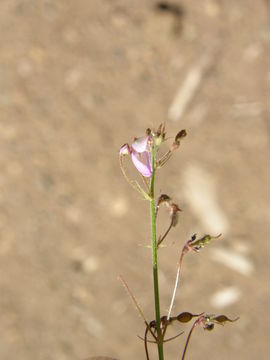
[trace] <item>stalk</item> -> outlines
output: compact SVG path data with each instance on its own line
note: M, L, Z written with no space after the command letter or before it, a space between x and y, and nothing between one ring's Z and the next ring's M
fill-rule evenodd
M186 341L184 349L181 360L185 360L185 357L186 353L190 340L191 336L193 332L193 331L198 323L198 319L197 319L192 326L188 335L188 337Z
M154 291L155 309L156 324L157 332L157 341L159 360L164 360L163 349L163 340L160 325L161 325L160 318L160 304L159 293L158 270L157 248L156 225L156 214L154 194L155 167L156 147L155 149L155 145L152 150L152 174L150 187L151 197L150 205L151 213L151 219L152 241L152 252L153 274Z

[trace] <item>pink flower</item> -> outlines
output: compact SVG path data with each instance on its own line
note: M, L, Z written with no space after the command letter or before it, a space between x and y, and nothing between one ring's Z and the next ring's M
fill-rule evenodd
M134 165L141 174L145 177L151 177L152 175L152 169L150 149L149 145L150 136L136 138L130 147L128 144L123 145L120 149L120 156L130 154L131 156L132 161Z

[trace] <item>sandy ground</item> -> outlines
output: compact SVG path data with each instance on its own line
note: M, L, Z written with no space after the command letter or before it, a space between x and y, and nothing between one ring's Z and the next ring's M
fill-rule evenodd
M187 255L174 311L175 315L181 311L221 313L242 318L237 323L219 327L211 334L198 328L193 337L187 359L269 359L269 295L270 171L269 163L270 137L270 7L268 0L189 0L175 1L178 11L159 10L156 1L92 0L0 0L0 167L0 359L8 360L81 360L91 356L104 355L123 360L144 359L143 343L136 336L144 333L144 327L117 277L122 273L135 294L149 321L154 318L151 261L151 251L145 247L150 241L148 204L131 189L122 176L118 164L118 150L121 145L144 133L145 129L166 121L168 137L173 137L178 130L185 128L189 134L180 150L158 175L156 192L170 194L183 210L178 227L174 228L160 253L160 278L162 315L168 310L180 249L192 233L223 233L222 238L197 255ZM185 330L185 335L166 346L166 359L178 359L189 327L175 324L169 334ZM161 214L159 232L163 232L169 222L165 210ZM151 348L151 359L157 359L155 348ZM127 166L131 176L137 176L131 166Z

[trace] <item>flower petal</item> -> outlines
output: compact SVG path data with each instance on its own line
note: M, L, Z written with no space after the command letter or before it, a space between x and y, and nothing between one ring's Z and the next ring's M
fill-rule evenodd
M148 150L149 144L148 146L149 136L144 136L146 137L142 137L135 139L135 140L131 145L134 150L138 153L142 153Z
M145 177L151 177L152 175L152 170L150 153L146 151L140 154L133 151L132 153L131 151L131 156L133 163L139 172Z
M128 144L125 144L120 148L119 153L120 156L129 155L130 153L130 149Z

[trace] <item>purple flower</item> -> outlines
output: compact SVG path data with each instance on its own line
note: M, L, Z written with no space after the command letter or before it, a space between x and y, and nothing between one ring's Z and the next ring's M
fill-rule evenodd
M126 155L130 154L133 163L137 169L143 176L148 178L152 176L152 169L150 149L149 144L150 136L148 136L144 137L136 138L130 147L128 144L124 144L120 149L120 156Z
M146 136L147 137L143 137L135 139L131 146L131 156L133 163L139 172L145 177L151 177L152 175L152 171L151 156L149 147L149 143L150 137Z

